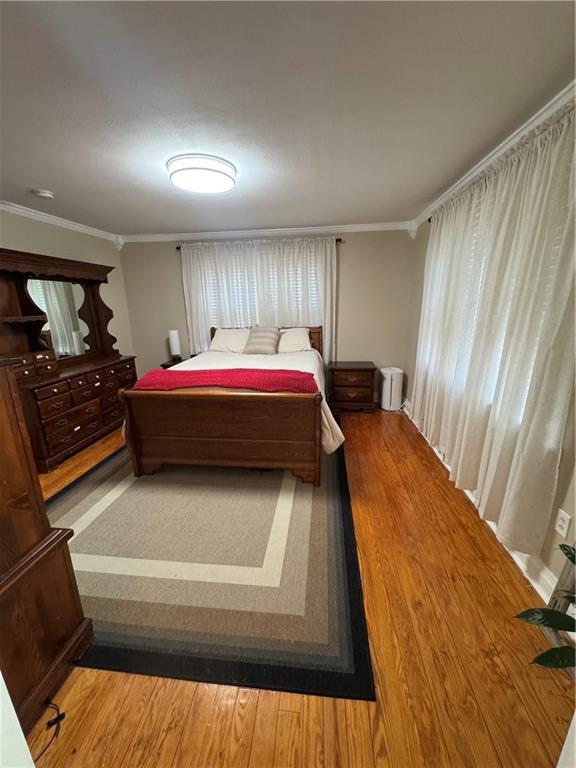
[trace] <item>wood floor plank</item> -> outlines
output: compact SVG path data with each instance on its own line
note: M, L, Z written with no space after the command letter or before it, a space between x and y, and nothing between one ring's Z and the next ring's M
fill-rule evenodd
M230 736L232 721L239 689L231 686L219 685L213 703L210 709L209 720L200 745L195 754L195 767L200 768L221 768L224 764Z
M286 692L279 692L279 710L300 713L302 712L303 702L304 696L301 694Z
M303 762L300 747L302 726L300 713L289 711L279 711L277 719L275 746L273 762L270 768L308 768L309 763Z
M354 763L350 762L348 747L346 715L346 707L345 700L333 698L323 698L324 718L324 752L326 768L354 768Z
M225 762L225 768L247 768L249 764L251 747L254 733L259 694L257 690L251 689L239 689L234 712Z
M158 680L153 692L148 698L141 718L138 724L133 730L121 763L116 763L119 768L156 768L172 765L197 689L197 683L188 681L163 678ZM117 760L120 751L109 749L108 753ZM133 680L148 679L142 676L133 676ZM126 703L126 709L130 708L130 697ZM123 733L131 733L128 729L122 728Z
M200 683L197 687L192 705L183 724L182 735L172 762L172 768L190 768L191 755L196 761L196 756L201 752L207 732L210 728L215 712L214 706L219 686Z
M279 701L280 697L278 693L261 689L259 696L249 764L249 768L261 768L272 765L274 760Z
M302 727L301 731L302 739L302 761L306 768L316 768L324 765L324 710L322 698L314 696L307 696L303 698L302 717Z
M368 703L364 701L352 700L346 700L346 716L348 743L348 748L354 768L375 768L377 765L374 754L370 724L370 715Z

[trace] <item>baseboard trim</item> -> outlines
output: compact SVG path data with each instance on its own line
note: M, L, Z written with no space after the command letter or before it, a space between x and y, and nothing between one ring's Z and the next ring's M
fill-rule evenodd
M512 558L518 568L544 601L548 603L558 581L557 577L539 557L523 553L510 549L497 538L497 525L492 521L483 520L484 524L488 526L495 536L499 545L505 549ZM413 420L411 403L406 401L403 409L446 469L451 469L440 453L420 430ZM463 491L476 509L478 510L476 499L470 491Z
M412 403L408 400L406 399L403 404L402 409L408 416L412 421Z
M551 570L540 558L513 550L498 540L498 542L510 555L518 567L546 603L548 603L557 583L557 578ZM492 521L484 521L493 532L497 536L497 525Z

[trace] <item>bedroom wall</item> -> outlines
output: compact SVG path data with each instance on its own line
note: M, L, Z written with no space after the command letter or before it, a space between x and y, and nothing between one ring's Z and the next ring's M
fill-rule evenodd
M410 389L414 365L422 276L422 234L415 241L405 232L392 231L347 234L339 249L339 275L337 297L337 357L341 360L372 360L379 366L394 365L407 370L407 382ZM184 356L189 354L179 255L174 243L125 244L121 254L136 352L141 372L157 365L168 358L167 331L173 327L180 331Z
M113 266L114 270L108 275L108 283L102 287L101 294L107 305L112 309L114 316L109 327L110 332L118 338L117 349L124 354L133 354L132 335L123 272L119 254L111 241L81 233L6 212L0 212L0 247L36 253L69 259Z

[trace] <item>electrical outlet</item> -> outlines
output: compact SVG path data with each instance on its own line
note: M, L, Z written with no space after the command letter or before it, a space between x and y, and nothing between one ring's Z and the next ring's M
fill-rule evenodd
M558 534L564 538L566 538L570 526L571 520L571 516L563 510L559 508L554 528L554 529Z

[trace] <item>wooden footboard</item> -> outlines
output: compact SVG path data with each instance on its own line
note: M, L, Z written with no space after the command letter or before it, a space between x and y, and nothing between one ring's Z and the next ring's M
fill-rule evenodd
M164 464L182 464L287 469L303 481L320 485L321 417L322 394L235 392L217 390L183 390L164 391L124 390L118 393L126 408L126 440L136 475L153 473Z

